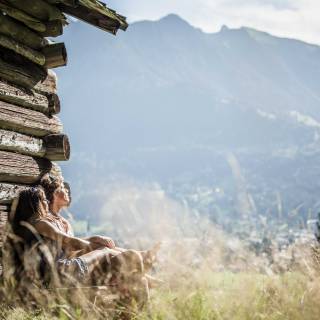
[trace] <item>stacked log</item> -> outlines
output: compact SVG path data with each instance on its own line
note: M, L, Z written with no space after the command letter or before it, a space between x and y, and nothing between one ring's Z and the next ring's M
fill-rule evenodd
M12 201L18 196L20 191L36 185L44 174L61 175L60 167L53 161L67 161L70 156L70 144L67 135L63 134L62 124L57 116L60 111L60 100L57 94L57 77L51 69L67 65L67 52L64 43L56 43L45 37L57 37L63 33L63 29L67 24L66 13L116 35L118 29L125 30L128 26L124 18L98 0L0 0L0 259L4 236L4 228L7 221ZM0 275L1 273L1 259L0 261Z

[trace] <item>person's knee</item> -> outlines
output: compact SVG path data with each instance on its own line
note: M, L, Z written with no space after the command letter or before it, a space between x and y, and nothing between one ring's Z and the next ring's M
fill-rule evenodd
M113 259L114 265L116 269L121 272L127 274L140 274L144 272L143 261L141 254L137 251L133 250L128 250L124 252L123 252L115 257Z

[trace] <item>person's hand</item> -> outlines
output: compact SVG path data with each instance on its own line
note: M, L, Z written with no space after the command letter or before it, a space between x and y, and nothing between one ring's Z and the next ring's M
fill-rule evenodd
M106 247L112 249L114 249L116 247L114 242L112 238L107 237L103 236L93 236L88 239L90 242L92 244L96 246Z

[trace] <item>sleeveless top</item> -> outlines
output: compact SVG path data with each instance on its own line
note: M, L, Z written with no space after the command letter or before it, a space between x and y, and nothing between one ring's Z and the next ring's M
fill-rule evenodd
M68 235L69 236L74 236L73 230L69 222L63 217L59 215L55 215L50 212L49 213L46 217L38 218L36 218L32 217L29 221L31 225L35 225L37 222L41 221L45 221L49 223L59 230L59 231ZM41 237L44 244L46 245L53 256L55 261L56 260L67 258L67 256L65 252L62 248L62 244L57 241L55 241L45 237Z

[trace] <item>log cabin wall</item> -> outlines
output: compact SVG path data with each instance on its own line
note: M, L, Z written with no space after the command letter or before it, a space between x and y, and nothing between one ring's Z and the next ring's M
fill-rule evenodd
M119 29L125 30L128 26L125 18L109 8L102 2L95 0L0 0L0 276L2 272L1 261L1 251L5 238L5 229L11 204L20 191L38 183L42 176L49 172L55 175L62 174L56 161L67 161L70 156L70 145L68 137L63 133L63 126L57 115L60 111L61 107L57 89L57 77L51 69L67 65L67 52L64 43L56 43L51 39L62 34L64 28L68 23L68 15L72 16L110 33L115 35Z

